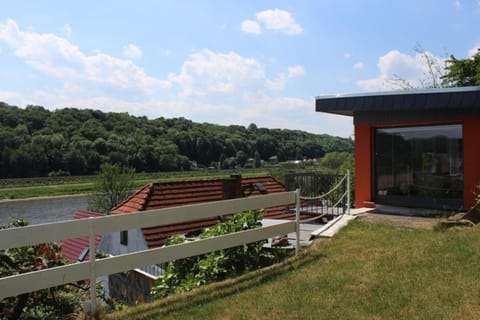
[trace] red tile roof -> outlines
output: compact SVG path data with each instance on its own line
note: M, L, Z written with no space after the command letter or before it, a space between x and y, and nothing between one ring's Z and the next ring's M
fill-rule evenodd
M130 213L140 211L144 211L176 206L186 205L214 201L224 200L224 179L212 179L208 180L180 181L171 182L151 183L145 186L111 210L112 214ZM162 246L167 238L172 235L183 234L212 226L219 222L219 217L213 217L211 218L155 227L143 228L142 231L149 247L152 248ZM270 176L241 178L241 187L243 196L258 195L262 195L261 187L262 184L267 194L282 192L286 191L284 185L274 178ZM275 219L294 219L294 214L285 211L285 207L278 207L274 208L265 208L265 217ZM257 182L261 184L256 186Z
M64 258L71 261L77 261L79 256L86 247L89 247L89 241L88 236L78 238L68 239L64 241L61 248L61 252ZM74 214L73 219L80 219L101 217L104 215L84 210L79 210ZM95 246L98 247L102 237L101 235L95 235ZM89 255L88 253L83 261L89 260Z

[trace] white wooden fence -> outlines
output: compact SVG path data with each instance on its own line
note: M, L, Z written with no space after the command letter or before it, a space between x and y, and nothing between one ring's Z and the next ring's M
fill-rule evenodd
M299 247L299 190L295 191L206 203L134 213L35 225L18 228L0 230L0 250L38 244L42 243L86 236L90 238L90 260L53 268L0 278L0 300L8 297L87 279L94 283L97 277L131 270L140 267L157 264L233 247L269 238L278 235L296 232L296 254ZM264 208L288 205L296 205L296 221L282 221L277 224L201 240L165 247L156 248L102 259L95 259L95 235L133 229L178 223L215 216L231 214ZM96 301L95 287L92 284L90 294L91 301ZM90 311L95 314L95 303L90 303Z

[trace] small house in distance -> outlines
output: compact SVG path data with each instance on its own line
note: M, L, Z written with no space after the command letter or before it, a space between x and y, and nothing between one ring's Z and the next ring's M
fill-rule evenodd
M381 205L418 208L428 208L446 210L461 210L470 208L474 205L476 188L480 181L480 87L465 87L355 94L328 96L320 96L316 98L316 111L353 117L355 132L355 171L356 175L355 196L355 207Z

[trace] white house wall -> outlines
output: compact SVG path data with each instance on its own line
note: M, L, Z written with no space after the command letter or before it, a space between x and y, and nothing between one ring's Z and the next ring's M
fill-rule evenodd
M102 240L102 248L105 252L115 256L132 252L140 251L148 249L148 247L141 229L133 229L128 231L128 244L124 245L120 243L120 232L116 232L105 234Z

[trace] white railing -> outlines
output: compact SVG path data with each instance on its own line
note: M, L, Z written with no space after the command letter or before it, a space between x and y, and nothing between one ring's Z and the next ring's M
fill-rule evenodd
M296 254L298 253L300 236L299 231L299 190L296 191L206 203L134 213L52 223L0 230L0 250L38 244L42 243L86 236L90 238L90 260L53 268L0 278L0 300L5 298L87 279L94 284L97 277L126 271L154 264L158 264L237 246L266 239L275 236L296 232ZM95 259L95 235L126 230L178 223L215 216L232 214L245 211L294 204L296 207L296 221L283 221L277 224L201 240L165 247L157 248L100 259ZM96 297L95 286L91 284L90 297L90 310L94 315Z

